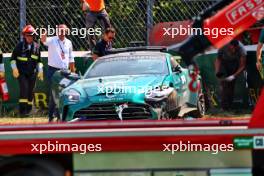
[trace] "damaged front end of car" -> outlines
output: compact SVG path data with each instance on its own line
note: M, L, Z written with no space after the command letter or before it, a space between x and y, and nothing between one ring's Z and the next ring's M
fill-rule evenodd
M155 112L157 119L168 119L173 118L171 112L175 111L176 106L177 108L176 104L172 105L170 101L171 98L170 98L172 95L173 97L176 92L174 88L162 86L157 89L152 90L147 92L145 96L145 102L151 106L153 111Z

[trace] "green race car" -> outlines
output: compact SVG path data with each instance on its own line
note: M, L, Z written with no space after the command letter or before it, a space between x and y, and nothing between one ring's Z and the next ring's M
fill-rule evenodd
M150 49L140 50L128 50L121 50L100 58L93 63L81 78L77 75L61 71L56 73L53 83L53 90L52 92L58 106L60 113L60 120L65 121L98 120L121 120L154 119L170 119L191 116L195 118L201 117L205 112L205 103L202 89L193 92L189 90L189 85L191 81L189 74L189 70L182 67L171 54L157 50ZM197 85L201 81L198 75L198 79L192 84Z

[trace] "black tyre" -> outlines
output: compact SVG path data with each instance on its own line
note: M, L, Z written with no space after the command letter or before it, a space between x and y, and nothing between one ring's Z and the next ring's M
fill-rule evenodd
M204 94L202 90L199 90L198 95L197 106L197 110L194 111L189 114L191 117L196 118L200 118L204 116L206 111L206 99Z
M16 157L12 158L8 158L3 161L0 163L0 167L1 175L4 176L64 176L65 172L63 167L57 163L52 161L47 160L43 160L35 158L19 157Z

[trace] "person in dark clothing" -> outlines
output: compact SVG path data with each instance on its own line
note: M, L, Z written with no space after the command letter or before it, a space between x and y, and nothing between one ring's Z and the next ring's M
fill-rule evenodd
M19 112L21 117L28 116L32 109L33 101L33 90L35 86L37 76L43 82L43 65L41 61L39 45L34 41L34 37L35 29L31 25L27 25L23 30L22 35L23 33L24 40L18 43L13 52L11 58L11 65L14 77L18 79L20 91L19 100Z
M104 23L103 24L104 29L111 27L109 16L105 9L105 4L104 0L81 0L82 4L82 11L86 12L87 10L86 17L86 28L89 30L95 27L97 21L100 20ZM96 40L95 35L90 35L88 39L89 41L89 49L91 50L95 47L96 43Z
M218 51L218 56L216 60L215 65L216 77L220 80L221 86L221 96L222 100L221 103L223 110L228 110L232 106L235 87L235 83L236 79L240 73L244 70L246 61L246 52L242 44L238 42L240 41L234 40L233 40Z
M99 41L97 43L92 52L92 57L94 61L99 57L101 57L107 55L109 50L112 49L112 41L114 40L115 36L115 30L112 28L107 28L104 33L103 38Z

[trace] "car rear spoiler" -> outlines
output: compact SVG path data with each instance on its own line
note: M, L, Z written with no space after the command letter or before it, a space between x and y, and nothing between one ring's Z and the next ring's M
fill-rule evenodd
M132 47L122 48L112 49L108 51L110 55L111 54L116 54L126 52L144 51L155 51L166 52L166 47L164 46L142 46L138 47Z

